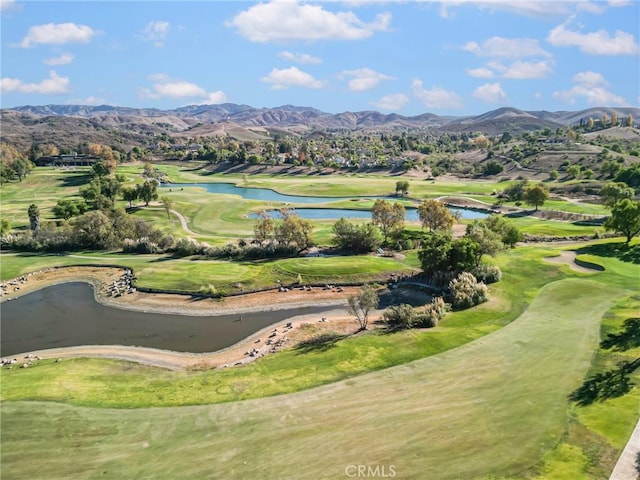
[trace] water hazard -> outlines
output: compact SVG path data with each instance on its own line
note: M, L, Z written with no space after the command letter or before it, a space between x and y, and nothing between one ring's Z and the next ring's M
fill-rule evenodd
M95 301L92 286L86 283L74 282L45 288L1 305L0 333L0 354L5 357L36 350L86 345L117 345L149 347L183 352L202 353L216 351L230 346L264 328L293 316L320 313L336 307L308 307L275 311L213 316L191 316L137 312L105 306Z
M379 199L398 200L397 196L369 196L329 197L289 195L281 194L271 189L239 187L229 183L186 183L182 184L165 184L163 188L177 189L187 187L196 187L203 188L209 193L238 195L245 199L300 204L326 203L343 200L358 199ZM371 218L371 211L329 208L303 208L294 210L296 214L303 218L314 220L349 218ZM454 213L459 213L462 219L473 219L484 218L488 214L470 209L455 207L448 207ZM407 221L418 221L417 209L413 208L406 208ZM273 216L277 218L277 212L273 211ZM250 214L249 218L254 218L256 214Z

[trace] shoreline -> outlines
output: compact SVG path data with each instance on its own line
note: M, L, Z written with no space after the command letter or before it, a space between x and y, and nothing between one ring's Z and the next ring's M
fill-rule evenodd
M342 332L355 331L357 327L347 314L345 308L348 296L358 291L359 287L345 287L338 289L291 290L287 292L269 291L230 297L219 300L188 295L135 292L116 297L103 296L101 292L104 286L122 277L127 269L114 267L90 266L73 266L46 269L24 275L4 283L11 291L0 298L0 304L47 287L70 282L86 282L93 286L95 300L105 306L149 313L197 316L293 309L308 306L336 307L326 313L319 319L317 314L293 316L264 328L228 347L214 352L202 353L181 352L152 348L115 345L87 345L25 352L12 356L17 359L24 357L22 364L34 362L36 358L47 359L88 357L118 359L171 370L190 370L222 368L249 363L263 356L294 346L305 339L305 334L300 327L305 324L314 325L313 331L338 330Z

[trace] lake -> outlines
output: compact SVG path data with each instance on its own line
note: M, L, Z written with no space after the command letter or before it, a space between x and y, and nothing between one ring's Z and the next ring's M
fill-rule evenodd
M239 187L233 184L227 183L185 183L181 184L165 184L162 188L178 189L188 187L196 187L203 188L209 193L238 195L245 199L297 204L325 203L343 200L358 199L377 199L398 200L397 196L365 196L331 197L284 195L270 189L262 188L253 188ZM329 208L312 209L308 208L297 208L294 212L302 218L317 220L347 218L371 218L371 211ZM454 207L448 207L453 213L458 212L463 219L476 219L485 217L489 214L469 209ZM418 221L417 209L413 208L407 208L406 220L411 221ZM277 211L271 211L272 217L277 218L279 214ZM255 214L250 214L249 218L255 218Z
M307 307L273 311L213 316L190 316L170 314L146 313L105 306L95 301L92 285L79 282L72 282L45 288L2 304L2 315L0 321L0 354L5 357L32 351L53 348L89 345L117 345L149 347L183 352L202 353L216 351L230 346L271 325L297 315L320 314L337 307Z

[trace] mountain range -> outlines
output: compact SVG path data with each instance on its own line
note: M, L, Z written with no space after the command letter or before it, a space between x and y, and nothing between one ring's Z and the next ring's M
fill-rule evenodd
M416 116L405 116L393 113L385 114L375 111L346 112L331 114L314 108L289 105L272 108L257 108L246 105L226 103L217 105L191 105L169 110L112 106L61 105L23 106L0 110L1 128L3 140L24 148L28 144L66 133L66 137L94 136L101 131L117 131L123 143L134 145L148 135L165 133L185 137L206 136L245 131L246 136L279 133L300 133L314 131L380 131L418 129L431 129L439 133L478 132L495 135L508 131L512 133L573 125L592 118L597 121L605 114L610 119L615 111L621 121L631 115L635 119L640 118L640 109L629 107L600 107L577 111L525 111L510 107L499 108L476 116L443 116L427 113Z

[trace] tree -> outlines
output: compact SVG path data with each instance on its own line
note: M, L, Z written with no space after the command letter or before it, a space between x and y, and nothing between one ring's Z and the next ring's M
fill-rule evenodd
M549 197L549 193L544 184L540 183L527 189L524 194L524 200L527 204L535 207L535 211L537 211L539 206L542 206Z
M359 330L366 330L368 326L369 315L370 311L376 309L379 303L378 295L373 287L369 285L365 285L358 294L348 296L348 305L347 310L349 314L354 316L359 326Z
M493 231L485 224L478 222L473 222L467 226L466 236L478 245L476 260L476 267L480 264L482 256L485 255L495 256L499 252L505 249L505 245L498 233Z
M430 276L438 272L448 270L448 263L449 253L452 247L452 238L450 232L435 231L426 235L421 248L418 254L422 269L426 275Z
M165 196L161 197L161 199L162 204L169 220L170 218L170 213L172 208L173 202L169 197Z
M154 181L147 181L142 184L137 185L138 197L145 202L145 206L148 206L150 201L158 199L157 187L157 183Z
M361 253L374 251L382 244L382 236L378 227L370 223L359 225L355 225L348 222L345 218L340 218L332 227L333 232L332 243L341 249L355 253Z
M527 179L524 179L506 188L503 192L507 197L510 201L519 201L523 200L524 193L529 186L529 183Z
M129 202L129 208L132 208L132 202L138 199L138 189L135 187L124 187L121 192L124 200L128 202Z
M623 234L626 238L626 244L628 245L633 237L640 233L640 201L634 201L628 198L623 198L614 205L612 209L611 215L607 220L604 225L607 230L611 230Z
M380 227L383 235L384 241L386 243L390 234L403 228L405 217L405 209L401 204L389 202L385 200L377 199L372 209L372 222Z
M254 226L254 237L256 241L258 241L261 246L265 241L269 240L274 233L275 229L274 223L268 212L262 211L257 212L258 220Z
M502 242L505 246L514 247L516 243L523 240L523 235L513 223L500 215L491 215L480 220L474 220L471 225L479 224L498 234Z
M92 167L92 175L95 177L99 177L99 178L108 176L110 173L109 167L102 161L97 161Z
M86 202L84 200L62 199L57 201L57 203L53 208L53 213L59 218L64 218L62 219L67 220L72 217L80 215L86 212L87 208Z
M408 195L409 187L409 182L406 180L400 180L396 182L396 194L397 196L399 192L400 193L404 196Z
M454 223L455 219L448 208L443 203L436 200L424 200L418 208L418 215L423 227L429 228L429 231L443 230L447 231L451 229Z
M502 165L494 160L490 160L484 167L484 174L487 175L496 175L502 172L504 168L503 165Z
M599 193L600 197L602 197L605 205L612 207L617 203L624 198L632 198L634 195L634 189L621 182L610 182L603 186Z
M581 172L581 166L579 165L572 165L567 168L567 175L572 178L574 178L574 179L579 177Z
M33 232L39 229L40 223L40 214L37 205L31 204L28 208L28 215L30 223L30 227Z
M288 246L291 245L295 246L299 252L304 250L313 246L312 236L313 230L313 226L311 222L296 215L292 215L284 211L282 221L275 229L275 237L278 242Z
M626 122L626 126L631 127L633 127L633 117L631 113L629 113Z

